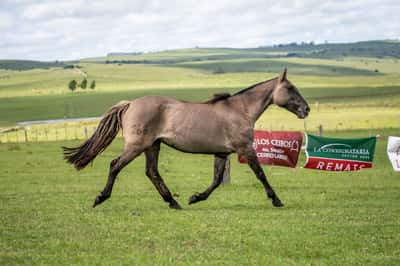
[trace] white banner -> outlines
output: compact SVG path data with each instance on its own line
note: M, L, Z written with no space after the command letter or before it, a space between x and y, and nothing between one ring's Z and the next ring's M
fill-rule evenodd
M387 150L388 155L389 159L390 160L395 171L400 171L400 137L397 137L389 136Z

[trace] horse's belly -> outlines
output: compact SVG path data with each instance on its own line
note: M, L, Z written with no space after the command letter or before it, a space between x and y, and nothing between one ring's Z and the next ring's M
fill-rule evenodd
M196 132L180 133L177 132L163 136L161 137L162 141L168 145L185 152L196 153L213 153L211 154L220 153L230 153L234 151L232 145L222 136L207 136L206 133Z
M233 152L233 148L231 144L231 139L228 135L229 127L227 120L224 115L217 112L210 106L199 104L180 104L178 105L170 105L164 114L164 126L160 135L160 137L165 143L182 151L194 153L228 153Z

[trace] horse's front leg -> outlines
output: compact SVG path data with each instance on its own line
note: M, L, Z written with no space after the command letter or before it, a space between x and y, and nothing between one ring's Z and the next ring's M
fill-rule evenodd
M256 176L264 186L267 196L272 199L272 202L273 206L278 207L282 207L284 206L282 202L281 201L268 182L264 172L258 161L256 153L253 148L251 148L244 154L243 154L246 158L248 162L248 164L255 174Z
M208 187L205 191L201 193L197 193L191 196L188 203L191 204L195 203L199 201L203 201L207 199L210 195L221 183L223 179L224 172L227 159L227 154L222 154L224 155L215 155L214 164L214 178L213 182L210 187Z

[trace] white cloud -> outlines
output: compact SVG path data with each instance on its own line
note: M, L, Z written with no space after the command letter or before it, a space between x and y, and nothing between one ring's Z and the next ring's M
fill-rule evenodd
M167 1L155 0L142 1L120 0L107 1L103 0L92 1L88 0L35 0L0 0L0 58L25 58L46 60L65 59L75 59L81 57L100 56L112 51L143 51L200 46L209 46L254 47L261 45L300 41L354 41L372 39L397 38L400 36L400 2L392 0L364 0L340 1L298 0L285 1L259 0L216 0L212 1L178 0Z
M4 29L9 28L13 26L13 20L12 16L4 12L0 12L0 29Z

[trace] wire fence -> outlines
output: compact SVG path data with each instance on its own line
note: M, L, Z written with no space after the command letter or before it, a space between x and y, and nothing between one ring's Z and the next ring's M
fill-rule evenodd
M57 141L80 140L89 139L96 129L99 121L97 120L92 120L90 121L86 120L84 121L79 121L63 123L45 124L22 125L11 128L0 130L0 143L21 143L38 142ZM280 123L274 123L273 125L267 124L259 124L256 129L263 130L299 131L304 131L310 133L320 135L324 135L326 130L336 132L345 130L360 129L364 127L351 126L349 127L334 127L330 124L307 125L305 121L303 125L294 126L290 124ZM375 129L370 127L368 129L370 135L376 134ZM119 131L118 137L122 136L122 131Z
M73 140L86 139L90 137L93 133L97 127L86 127L80 128L76 127L52 128L39 128L21 127L19 128L14 128L1 133L0 136L0 143L11 143L34 142L52 141L67 140Z
M25 143L55 141L78 140L84 140L90 138L96 129L99 121L99 119L88 119L73 119L73 121L60 122L60 121L52 122L40 121L41 123L34 122L29 124L23 123L14 127L0 130L0 143ZM118 135L122 137L122 132Z

